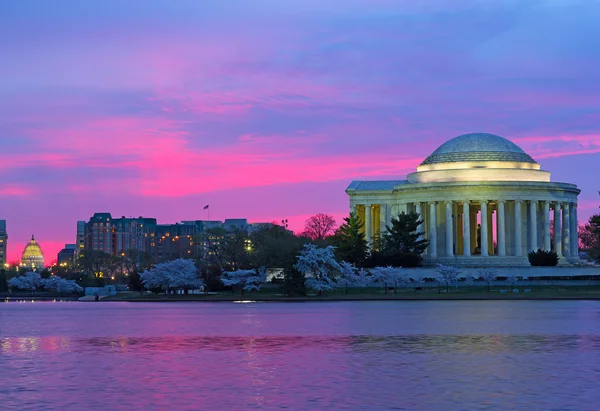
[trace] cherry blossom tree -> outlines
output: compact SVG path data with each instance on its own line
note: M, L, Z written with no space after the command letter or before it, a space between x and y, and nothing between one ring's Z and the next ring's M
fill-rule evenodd
M480 279L487 283L488 291L489 293L491 286L491 284L496 280L497 276L497 272L495 269L491 268L482 268L477 271L477 275L478 274Z
M306 278L305 282L306 286L316 291L320 294L324 291L330 290L336 286L336 278L340 275L342 268L335 258L334 253L335 249L331 246L320 248L313 244L306 244L298 256L294 268Z
M221 281L225 286L237 287L241 287L243 296L244 291L258 291L262 285L266 282L267 275L267 271L265 267L261 267L257 269L240 270L224 272Z
M152 289L159 288L167 292L172 289L194 289L201 288L204 284L202 279L198 277L196 268L192 260L178 259L155 265L155 267L140 274L142 284L148 289Z
M34 291L41 286L41 277L39 273L33 272L28 272L23 275L16 277L11 278L8 282L8 287L19 289L21 290Z
M386 294L388 292L388 288L392 285L394 286L394 293L396 293L396 290L399 285L404 285L408 282L403 272L400 267L386 266L388 267L375 267L370 270L372 279L374 283L381 284L384 288Z
M449 290L449 286L453 284L457 286L458 277L461 271L457 267L451 266L446 266L441 264L437 264L437 270L439 275L438 280L440 283L446 285L447 292Z
M515 275L515 274L511 274L507 276L506 280L511 287L514 287L518 281L518 276Z
M473 274L469 272L465 274L464 279L466 287L467 286L472 286L474 281L474 276L472 275Z
M340 264L341 269L339 278L337 279L337 283L338 287L344 287L346 296L348 293L348 288L358 286L360 281L358 274L358 269L352 264L343 260Z
M67 293L82 292L83 288L74 281L59 277L53 275L46 279L41 279L41 285L44 289L49 290L54 290L60 293Z

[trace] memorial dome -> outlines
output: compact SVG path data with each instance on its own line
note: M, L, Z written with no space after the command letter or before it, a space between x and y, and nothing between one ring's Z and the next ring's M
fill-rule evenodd
M514 143L500 136L487 133L471 133L458 136L446 142L439 147L420 164L426 165L461 162L499 162L530 163L537 164L535 160Z
M35 239L33 235L32 238L25 248L22 254L21 264L27 266L42 268L44 267L44 257L40 246Z

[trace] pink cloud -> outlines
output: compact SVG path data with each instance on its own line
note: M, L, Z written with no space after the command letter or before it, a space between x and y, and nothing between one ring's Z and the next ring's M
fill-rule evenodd
M25 186L21 186L11 185L4 186L0 185L0 196L9 197L18 197L30 195L33 191L29 188Z
M520 145L524 150L537 159L551 158L589 154L600 153L600 135L596 134L586 134L582 135L558 135L554 136L542 135L537 135L521 137L514 139L514 142Z

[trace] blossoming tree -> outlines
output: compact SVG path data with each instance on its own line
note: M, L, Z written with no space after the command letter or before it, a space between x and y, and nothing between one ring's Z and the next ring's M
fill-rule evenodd
M342 268L335 258L334 253L335 249L331 246L320 248L313 244L306 244L298 256L294 268L304 276L306 286L316 291L321 295L325 291L333 289L336 285L336 279L340 275Z

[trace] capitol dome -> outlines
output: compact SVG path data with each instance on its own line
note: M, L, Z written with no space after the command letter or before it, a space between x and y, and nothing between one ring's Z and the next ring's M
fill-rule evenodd
M25 248L22 254L21 264L25 266L35 267L40 268L44 268L44 257L40 246L35 240L33 235L32 238Z
M471 133L458 136L446 142L439 147L421 163L421 165L445 163L458 162L478 162L499 161L508 162L535 163L535 160L514 143L504 138L497 135L486 133Z

